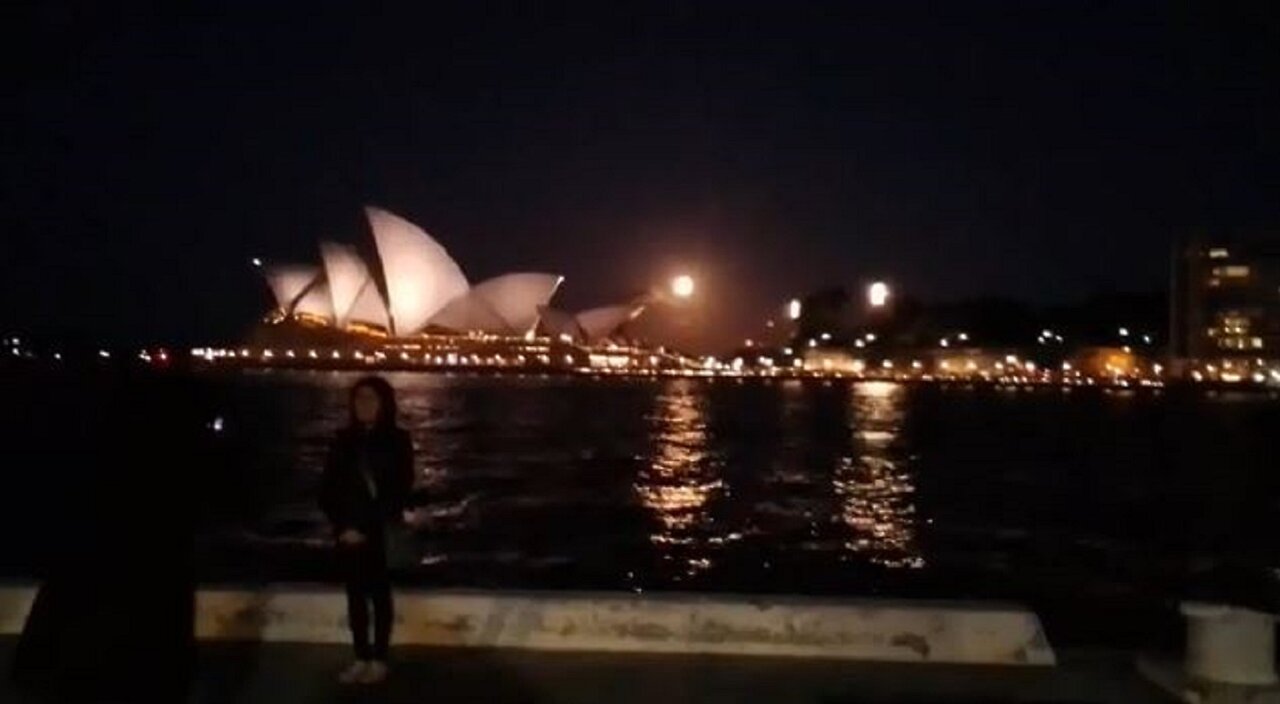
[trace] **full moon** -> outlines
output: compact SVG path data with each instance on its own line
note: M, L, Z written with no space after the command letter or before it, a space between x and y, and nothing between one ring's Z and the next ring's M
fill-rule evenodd
M868 301L871 307L883 307L887 302L890 295L890 290L887 284L878 281L871 284L868 289Z
M671 291L676 297L683 298L688 298L694 293L695 285L694 280L689 275L681 275L674 278L671 283Z

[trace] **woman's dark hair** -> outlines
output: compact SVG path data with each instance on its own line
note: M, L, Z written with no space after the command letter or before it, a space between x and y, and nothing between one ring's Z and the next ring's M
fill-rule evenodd
M379 400L378 416L373 429L378 432L393 429L396 425L398 414L395 392L392 386L383 378L375 375L361 377L352 387L348 399L348 405L350 413L350 425L353 429L359 425L355 417L354 404L355 394L362 388L368 388L376 394Z

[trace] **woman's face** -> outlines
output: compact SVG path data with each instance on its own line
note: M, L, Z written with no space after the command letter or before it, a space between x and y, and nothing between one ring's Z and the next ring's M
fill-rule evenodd
M355 391L352 399L354 416L357 422L363 425L372 426L377 423L381 404L378 394L372 389L366 386L362 386Z

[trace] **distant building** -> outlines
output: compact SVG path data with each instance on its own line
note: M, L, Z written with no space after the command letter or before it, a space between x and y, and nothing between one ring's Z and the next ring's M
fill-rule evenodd
M805 350L803 354L803 370L810 372L829 372L855 374L863 372L866 364L861 360L857 359L848 351L837 348L813 348Z
M1138 375L1141 371L1139 364L1140 360L1130 347L1084 347L1075 351L1068 363L1070 368L1094 378L1111 378Z
M1011 348L950 347L943 349L933 350L927 353L931 360L935 373L944 378L949 377L1000 376L1034 370L1034 362L1031 370L1027 369L1028 360L1019 356L1019 350Z
M1175 249L1171 277L1170 318L1170 354L1176 360L1199 360L1240 356L1270 358L1280 357L1280 241L1263 245L1216 245L1192 244Z

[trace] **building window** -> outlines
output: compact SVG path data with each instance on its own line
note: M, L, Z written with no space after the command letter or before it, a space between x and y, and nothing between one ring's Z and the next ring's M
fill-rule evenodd
M1212 274L1217 277L1234 278L1247 278L1250 274L1250 267L1241 265L1229 265L1231 266L1214 267Z
M1250 328L1250 320L1245 317L1229 315L1221 317L1221 327L1225 335L1242 335L1248 333Z
M1250 318L1242 315L1236 311L1218 315L1215 326L1208 328L1208 336L1227 338L1247 335L1250 331L1252 322Z
M1229 257L1229 251L1224 248L1213 248L1209 250L1209 257L1213 259L1221 259Z
M1217 337L1217 345L1220 349L1229 350L1256 350L1263 349L1265 344L1263 339L1259 337L1232 336L1228 337Z

